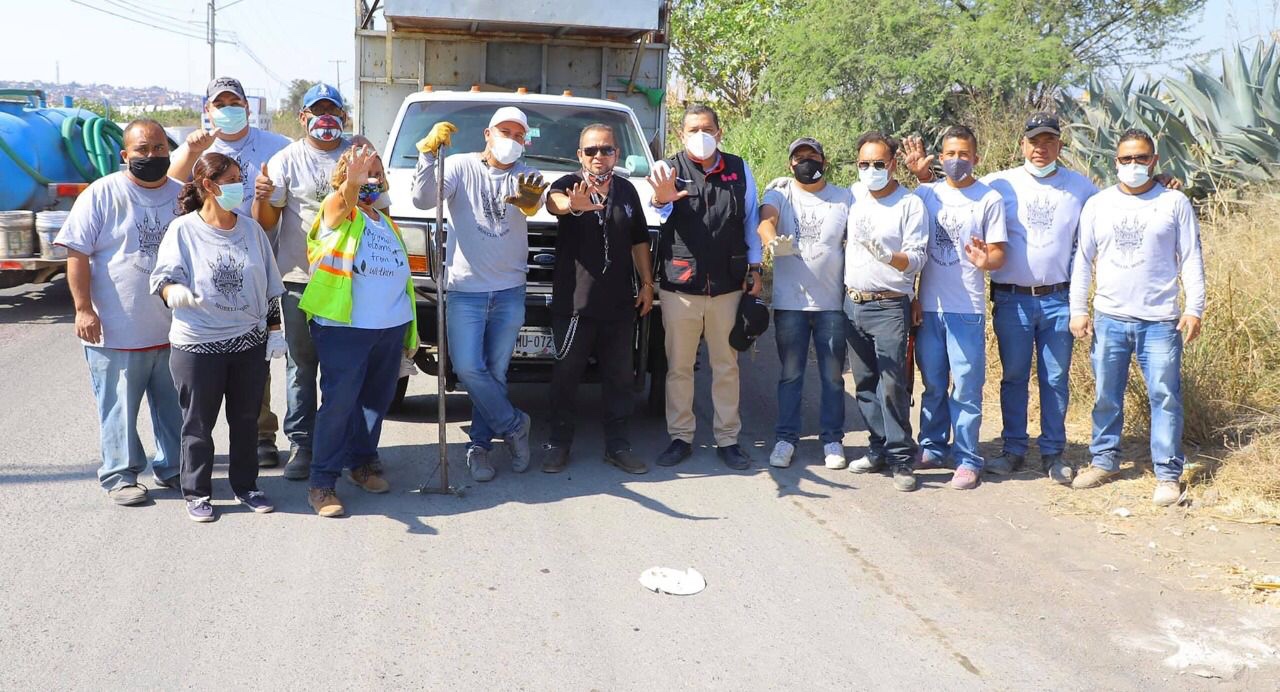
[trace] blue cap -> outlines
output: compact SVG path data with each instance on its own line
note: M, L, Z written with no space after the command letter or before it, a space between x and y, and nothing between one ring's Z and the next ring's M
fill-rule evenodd
M340 108L345 109L344 101L340 92L335 88L324 83L317 83L309 89L304 95L302 103L304 108L309 108L318 101L323 100L329 100L334 103Z

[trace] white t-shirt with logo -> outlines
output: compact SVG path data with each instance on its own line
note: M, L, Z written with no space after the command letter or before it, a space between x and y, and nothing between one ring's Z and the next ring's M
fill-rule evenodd
M847 288L865 292L898 292L913 298L915 291L915 277L923 265L928 239L928 224L922 199L901 185L892 193L877 200L860 181L851 187L854 201L849 214L845 258L844 283ZM903 272L873 257L858 240L866 238L876 238L890 251L904 253L908 259L907 271Z
M998 270L991 272L991 281L1030 287L1056 284L1068 281L1081 210L1087 200L1097 192L1096 186L1084 176L1059 165L1055 173L1045 178L1037 178L1021 167L998 172L983 177L981 181L996 190L1003 197L1009 242L1006 251L1006 263Z
M351 324L345 324L317 316L313 319L321 325L373 329L387 329L405 324L412 319L414 307L408 296L407 289L410 273L407 256L400 240L381 215L371 216L361 210L366 223L353 262ZM323 226L323 233L333 233L333 229Z
M1113 186L1098 193L1086 204L1081 217L1079 244L1074 264L1070 297L1071 316L1087 315L1090 284L1096 275L1097 285L1092 305L1096 312L1122 318L1152 321L1175 321L1182 313L1202 317L1205 305L1205 283L1198 224L1194 209L1185 195L1157 184L1141 195L1130 195ZM1185 309L1179 310L1179 278L1186 297Z
M976 181L964 188L955 188L944 181L920 185L915 192L923 201L928 212L930 230L926 260L921 273L919 299L925 312L985 314L985 272L972 265L963 248L974 237L990 243L1008 243L1002 197L987 185Z
M774 207L778 212L777 235L793 237L795 255L775 257L773 263L772 305L774 309L812 311L841 310L843 298L842 283L844 259L843 245L849 211L853 198L849 189L830 184L815 193L804 191L792 180L781 189L768 189L761 204Z
M183 185L170 179L156 189L145 188L131 180L125 172L115 172L95 181L77 198L54 243L89 256L91 301L102 325L102 344L85 344L116 349L142 349L167 344L171 315L164 303L150 292L150 276L156 264L157 252L171 222L179 215L178 197Z

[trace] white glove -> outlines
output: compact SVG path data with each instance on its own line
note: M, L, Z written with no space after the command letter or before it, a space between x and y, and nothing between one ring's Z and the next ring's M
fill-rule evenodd
M793 178L787 177L778 177L769 182L766 186L766 190L782 190L788 187Z
M877 239L873 238L866 238L859 241L872 257L878 261L887 264L892 260L894 253L890 250L881 242Z
M268 332L268 339L266 345L266 353L265 358L269 361L275 358L280 358L285 356L287 351L287 346L284 334L282 330L276 329Z
M770 242L768 247L774 257L782 257L796 255L792 237L788 235L778 235Z
M163 292L166 298L165 301L170 309L185 308L195 307L197 302L191 291L185 285L174 283L165 288Z

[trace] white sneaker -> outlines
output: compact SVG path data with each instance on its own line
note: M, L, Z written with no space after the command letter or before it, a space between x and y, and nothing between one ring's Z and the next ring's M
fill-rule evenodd
M849 464L847 457L846 458L842 444L838 442L832 442L824 445L824 463L826 468L836 470L845 469Z
M869 454L852 461L848 465L848 470L854 473L871 473L879 471L884 467L884 460L871 457Z
M785 468L790 466L795 449L794 445L785 441L780 440L776 443L768 461L772 467Z

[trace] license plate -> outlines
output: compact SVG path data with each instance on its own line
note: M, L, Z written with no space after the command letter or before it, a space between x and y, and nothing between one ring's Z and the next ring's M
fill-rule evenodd
M514 350L514 356L524 358L555 358L555 345L552 330L547 327L521 327Z

